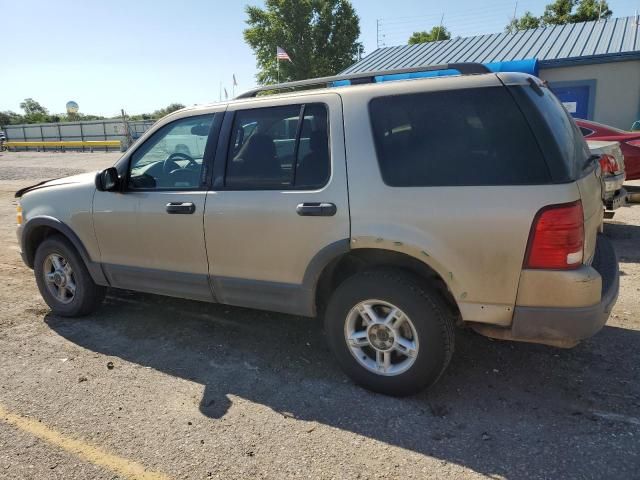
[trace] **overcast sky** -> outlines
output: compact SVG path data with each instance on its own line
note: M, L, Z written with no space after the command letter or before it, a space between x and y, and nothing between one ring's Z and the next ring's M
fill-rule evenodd
M255 85L255 58L243 38L246 3L260 5L261 1L211 0L154 1L146 0L75 1L71 0L0 0L3 45L0 63L0 110L20 111L19 104L26 97L33 97L54 113L64 112L67 100L77 101L81 112L111 116L123 109L132 114L152 111L175 101L186 105L218 101L220 81L231 93L231 75L235 73L239 83L236 93ZM377 19L382 19L380 41L388 46L405 43L412 30L429 28L438 23L444 13L444 23L456 37L501 31L514 11L515 0L459 0L452 2L417 0L352 0L361 21L361 39L365 47L365 55L375 50L377 42ZM639 0L608 0L615 16L633 15L640 4ZM528 9L537 14L542 13L546 1L518 0L518 13Z

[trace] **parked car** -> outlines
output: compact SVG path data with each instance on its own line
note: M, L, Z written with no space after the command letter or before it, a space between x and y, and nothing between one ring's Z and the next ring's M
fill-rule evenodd
M372 83L379 72L269 86L268 91L305 87L303 91L258 96L268 89L255 89L234 101L180 110L157 122L117 163L101 172L50 181L19 191L18 235L25 264L33 268L40 293L56 315L77 316L90 313L100 304L107 286L313 317L322 315L329 344L343 370L356 382L370 389L392 395L411 394L437 381L453 355L456 327L466 326L493 338L571 347L603 327L618 295L618 264L610 241L598 234L602 223L600 171L576 125L556 97L536 77L512 73L491 73L481 64L457 64L429 69L458 68L464 75ZM184 134L207 138L202 156L162 150ZM324 89L332 80L355 80L356 85Z
M576 123L579 127L584 137L589 140L611 141L615 141L619 142L624 157L626 176L626 180L635 180L640 179L640 132L628 132L606 125L591 121L580 119L576 119Z
M612 141L608 141L586 140L591 153L598 156L602 172L602 190L603 202L607 211L605 211L605 217L612 218L616 209L625 205L627 197L627 192L623 185L625 178L625 169L624 158L618 142Z

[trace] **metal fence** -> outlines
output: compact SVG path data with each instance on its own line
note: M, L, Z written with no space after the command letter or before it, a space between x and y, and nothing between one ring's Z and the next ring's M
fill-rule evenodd
M129 146L130 141L135 141L155 122L151 120L131 121L125 122L118 119L105 119L79 122L49 123L14 125L9 125L4 128L7 141L85 141L118 140L124 149Z

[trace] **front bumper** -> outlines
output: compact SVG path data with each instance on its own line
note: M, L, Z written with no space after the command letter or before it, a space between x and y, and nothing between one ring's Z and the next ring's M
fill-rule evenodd
M491 325L474 324L473 328L481 334L494 338L543 344L567 348L574 346L581 340L588 338L596 333L604 326L617 299L619 290L619 271L617 258L611 242L603 235L599 234L592 266L600 275L602 280L601 295L599 303L585 307L529 307L515 306L511 328L502 328Z

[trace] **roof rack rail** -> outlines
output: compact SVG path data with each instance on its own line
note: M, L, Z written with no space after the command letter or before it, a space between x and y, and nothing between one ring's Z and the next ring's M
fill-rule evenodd
M484 65L479 63L452 63L438 65L376 71L324 77L283 83L258 87L238 95L235 99L251 98L257 96L260 92L291 89L302 87L326 84L333 82L349 80L354 84L374 83L377 76L382 76L444 70L458 70L462 75L491 73L490 69Z

